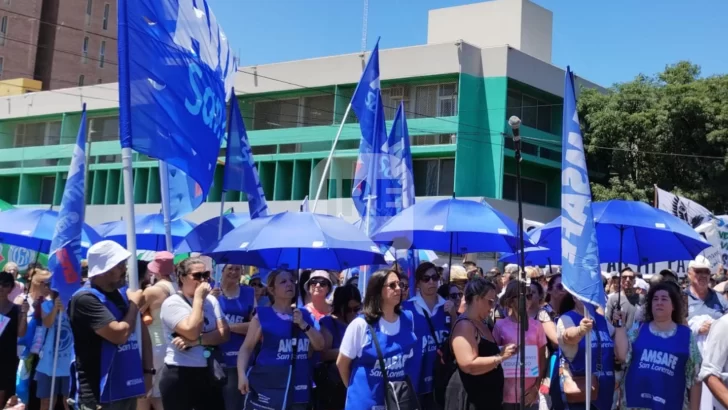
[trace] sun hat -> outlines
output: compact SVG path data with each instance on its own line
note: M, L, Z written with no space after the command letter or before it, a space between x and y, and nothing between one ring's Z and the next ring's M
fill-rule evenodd
M710 262L706 257L702 255L698 255L694 260L689 262L688 268L691 269L706 269L710 270L712 267Z
M329 282L329 286L328 287L330 293L332 290L331 282L332 283L330 275L327 271L323 270L314 270L316 271L312 272L309 278L305 283L304 285L304 289L308 292L309 292L309 286L311 282L312 279L317 278L321 278L325 279Z
M107 272L119 264L127 260L132 254L115 242L108 240L104 240L92 245L88 250L87 258L88 266L88 277L91 278L103 274Z
M167 275L171 275L174 271L174 255L167 251L156 252L156 253L152 262L151 261L147 267L148 271L156 274Z

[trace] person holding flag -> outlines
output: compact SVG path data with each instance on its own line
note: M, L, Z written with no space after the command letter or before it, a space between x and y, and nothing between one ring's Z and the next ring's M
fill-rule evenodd
M557 324L557 336L559 343L559 365L555 367L550 392L554 410L592 408L600 410L611 410L615 388L613 327L602 315L597 313L595 307L605 308L606 296L602 283L596 234L591 203L592 199L577 110L573 75L568 67L565 78L563 116L561 213L562 221L562 284L568 292L558 309L560 317Z

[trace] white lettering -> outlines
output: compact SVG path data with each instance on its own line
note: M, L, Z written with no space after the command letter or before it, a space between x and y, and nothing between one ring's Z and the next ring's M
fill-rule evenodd
M584 177L585 173L580 171L575 168L566 168L562 174L562 184L571 187L575 191L580 194L585 195L589 195L590 191L590 187Z
M188 69L189 77L189 81L193 92L195 96L194 104L190 102L186 97L185 100L185 106L190 114L194 115L194 116L198 115L202 106L202 96L197 82L194 77L196 76L200 79L202 74L200 69L195 63L191 63Z

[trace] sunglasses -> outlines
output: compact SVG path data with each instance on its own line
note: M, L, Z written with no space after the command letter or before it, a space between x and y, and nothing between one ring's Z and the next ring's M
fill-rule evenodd
M396 282L390 282L390 283L386 285L389 289L394 290L398 289L405 290L409 288L410 287L404 284L405 283L398 281L394 281Z
M329 281L325 279L312 279L310 282L309 286L315 286L317 285L323 287L329 287Z
M461 292L457 293L451 293L449 294L449 298L452 300L458 300L462 298L463 297L463 293L459 293Z
M265 286L260 282L256 282L254 283L250 283L249 286L254 287L262 288Z
M209 271L203 271L205 272L200 272L194 273L190 275L195 281L205 281L209 280L211 276L211 272Z
M426 275L421 278L420 281L424 283L430 283L428 282L433 281L435 282L439 281L440 277L439 275Z

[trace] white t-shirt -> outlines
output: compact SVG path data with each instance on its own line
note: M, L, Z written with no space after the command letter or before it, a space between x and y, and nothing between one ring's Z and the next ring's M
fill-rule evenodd
M728 335L728 315L726 315L712 323L703 351L703 357L702 366L698 378L704 380L711 375L718 377L728 387ZM714 398L713 405L717 410L725 410L725 408Z
M344 335L339 349L339 353L351 359L360 358L363 349L369 342L368 324L365 319L361 317L357 317L348 325ZM395 322L389 322L380 317L378 324L378 331L388 336L393 336L398 334L400 330L400 318L398 316Z
M179 350L172 343L174 330L179 323L190 315L192 310L191 305L178 294L169 297L163 302L160 315L163 325L164 335L167 342L166 355L164 361L165 364L186 367L207 367L207 360L204 356L204 347L200 346L191 347L184 350ZM203 320L204 320L202 333L210 332L216 329L218 321L226 321L225 317L220 308L219 303L215 297L208 295L205 300L203 306ZM192 300L187 299L191 304Z

